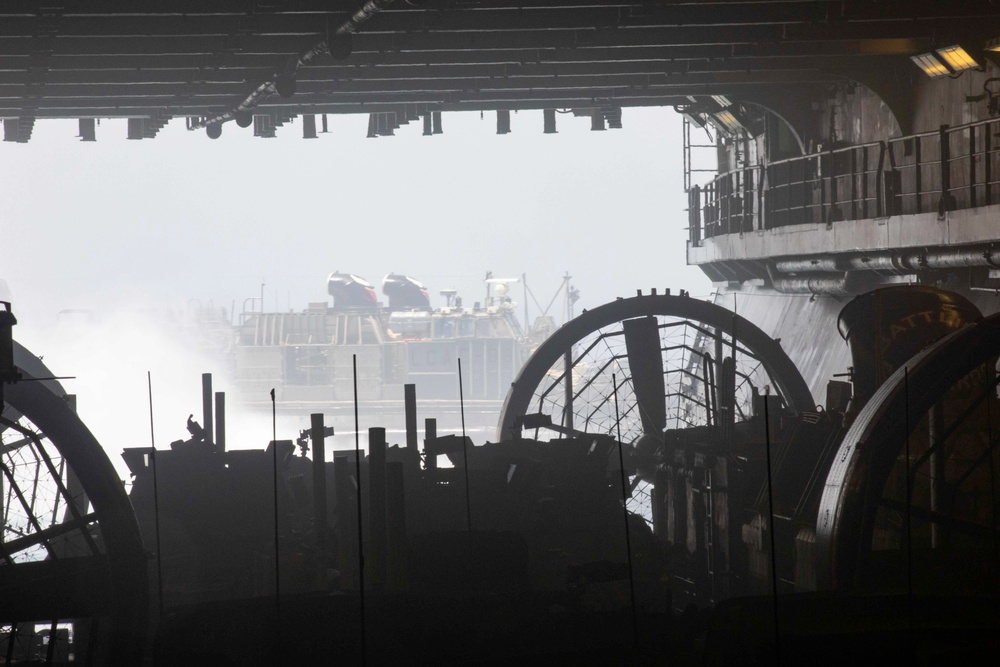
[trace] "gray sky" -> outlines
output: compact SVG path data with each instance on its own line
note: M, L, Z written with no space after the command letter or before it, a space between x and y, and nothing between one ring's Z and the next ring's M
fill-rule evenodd
M591 133L588 119L561 115L557 135L542 135L540 111L514 114L511 135L496 136L494 114L445 114L443 135L422 137L419 122L402 127L393 138L365 139L366 116L331 117L331 133L311 141L302 140L298 123L280 128L277 139L262 140L230 123L214 143L176 119L154 140L126 141L123 121L103 121L95 144L76 140L76 122L40 121L29 145L0 145L0 175L5 193L0 202L4 250L0 270L17 301L17 312L42 324L63 308L155 308L196 298L228 307L258 293L263 278L268 309L304 306L309 301L326 299L325 278L332 270L354 272L377 284L388 271L407 273L426 283L436 301L438 289L456 286L469 302L481 297L483 274L527 275L539 299L552 294L566 270L582 293L581 307L591 307L642 287L686 287L694 293L709 289L699 270L684 267L685 201L681 185L680 120L671 109L625 109L623 130Z
M181 119L173 120L155 140L127 141L124 121L102 121L96 144L78 141L75 121L39 121L29 145L0 144L0 226L3 250L0 271L14 297L18 339L50 362L56 372L80 377L68 386L87 405L87 393L105 395L118 377L137 395L144 394L146 368L163 365L148 343L133 346L115 331L141 335L121 318L136 313L183 312L191 298L239 309L245 298L258 295L264 279L266 309L300 309L310 301L326 301L325 277L334 270L356 273L378 285L387 272L407 273L428 285L434 306L443 305L438 290L457 287L468 305L482 298L485 271L504 277L525 274L539 301L548 302L568 270L581 295L576 311L654 287L688 288L693 295L708 295L711 285L699 270L685 266L686 202L682 188L681 119L672 109L624 109L623 129L591 133L589 119L559 115L559 134L543 136L541 111L513 114L511 135L496 136L494 113L444 114L444 135L423 138L419 122L400 128L394 138L365 139L367 116L331 117L330 133L305 142L297 122L279 129L277 139L254 139L252 132L227 123L221 140L211 141L201 132L187 132ZM93 309L116 327L87 338L56 324L63 309ZM80 410L99 438L113 422ZM195 413L199 404L197 375L184 390ZM180 426L186 413L167 416Z

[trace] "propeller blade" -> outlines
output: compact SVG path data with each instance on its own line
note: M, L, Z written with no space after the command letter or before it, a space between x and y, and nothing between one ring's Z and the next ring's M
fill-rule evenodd
M644 433L660 437L666 425L665 383L658 320L654 317L644 317L623 321L625 343L633 388L642 422Z

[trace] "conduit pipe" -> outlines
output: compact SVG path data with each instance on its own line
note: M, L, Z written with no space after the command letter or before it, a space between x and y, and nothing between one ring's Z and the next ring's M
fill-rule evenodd
M809 294L821 296L850 296L868 290L879 280L870 274L846 271L839 273L817 273L801 277L790 278L777 276L769 265L768 270L772 286L777 292L785 294Z
M1000 249L994 245L978 245L976 246L929 251L925 250L912 250L895 253L852 255L838 257L826 255L808 258L779 260L773 263L773 271L782 274L840 273L846 271L889 271L901 274L914 273L922 269L942 269L979 267L1000 268Z
M328 30L327 38L318 41L310 48L301 53L283 69L277 72L268 80L262 83L253 91L235 108L224 113L192 122L187 129L194 130L223 123L235 117L237 113L250 111L268 98L277 93L278 79L289 77L295 77L300 67L310 64L317 56L328 53L337 58L346 58L350 53L349 36L354 33L367 21L375 15L392 4L394 0L367 0L346 19L336 27Z

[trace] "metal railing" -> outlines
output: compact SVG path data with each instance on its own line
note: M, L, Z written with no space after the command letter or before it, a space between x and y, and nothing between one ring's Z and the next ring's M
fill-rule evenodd
M831 226L845 220L859 220L936 211L941 218L947 211L985 206L1000 200L1000 139L1000 117L956 127L942 126L938 130L887 140L834 149L722 173L703 187L693 186L689 192L689 231L691 245L701 245L703 238L803 224L824 224Z

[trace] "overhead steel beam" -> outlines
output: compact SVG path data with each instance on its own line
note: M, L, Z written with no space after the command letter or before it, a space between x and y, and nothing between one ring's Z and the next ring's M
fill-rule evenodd
M770 80L744 81L735 76L711 82L671 82L668 77L571 77L548 80L543 84L531 85L523 79L481 80L357 81L340 83L336 92L323 85L300 83L296 98L296 105L334 101L353 101L359 103L386 104L422 101L521 100L544 100L562 97L584 98L629 96L634 95L683 97L689 95L734 94L743 88L764 83L788 85L795 84L810 85L816 82L816 77L804 75L795 77L774 77ZM237 95L242 86L236 84L176 86L153 85L138 87L127 86L105 91L103 95L92 86L52 86L49 96L36 98L35 110L46 109L52 101L112 110L117 106L131 102L159 108L169 108L174 116L176 107L187 105L199 109L196 115L205 115L207 110L227 105L227 86ZM10 102L12 106L36 90L29 86L9 86L0 84L0 105Z
M818 43L805 52L800 44L778 44L662 47L656 46L626 47L579 47L571 49L499 49L480 51L420 51L416 50L385 52L367 50L362 38L356 38L351 58L341 62L324 59L309 68L351 69L362 67L433 65L544 63L613 63L693 61L704 66L733 67L747 70L759 68L798 68L796 64L839 60L846 58L911 54L931 47L931 41L906 39L853 42L844 44ZM48 71L121 70L135 72L151 69L191 69L201 71L219 69L245 69L272 70L276 57L287 55L280 53L256 53L221 52L212 54L52 54L37 58L27 54L0 54L0 71L26 70L33 67Z
M431 90L441 85L466 89L484 85L505 87L511 84L524 87L557 88L573 85L606 85L601 82L619 78L623 85L683 85L728 82L751 83L810 81L817 78L836 79L812 68L778 69L755 68L748 71L738 67L681 70L664 63L622 64L591 64L578 65L473 65L421 67L377 67L352 69L310 68L298 75L299 91L329 92L333 94L346 90L355 90L354 85L371 86L375 89L411 89L415 86ZM111 96L129 92L156 94L200 94L202 89L210 86L221 92L232 86L244 87L254 72L227 69L208 72L193 72L189 70L149 70L137 73L114 71L87 73L50 72L40 77L29 71L7 73L0 85L0 97L21 94L21 87L32 87L34 94L52 96L73 96L81 93L91 96Z
M905 6L868 2L814 1L794 2L785 0L768 2L688 3L555 3L491 2L478 4L433 2L421 7L400 5L382 12L379 31L406 32L417 30L522 30L614 26L670 26L703 27L809 23L826 23L942 21L995 18L995 7L973 3L909 2ZM228 3L213 10L199 7L176 8L178 2L162 2L144 12L141 4L124 12L121 5L87 13L88 3L39 16L36 10L14 11L7 1L0 10L0 34L37 34L39 25L49 28L55 15L61 35L87 35L91 36L227 34L236 20L241 30L259 34L301 34L315 31L315 25L350 12L351 5L299 1L272 9L234 10L236 3Z
M581 24L577 27L556 27L545 29L503 29L493 26L476 29L413 29L409 31L372 31L357 35L356 51L457 50L482 50L520 48L572 48L577 47L749 45L801 43L800 50L809 53L817 42L841 43L862 40L920 39L943 34L966 34L970 28L967 18L938 20L886 21L839 23L732 26L727 29L700 26L668 27L624 27ZM172 54L232 52L289 54L300 52L305 44L324 35L322 26L315 26L311 33L262 35L234 30L227 34L196 35L108 36L62 36L58 37L0 36L0 51L11 54L29 54L40 51L52 54Z

